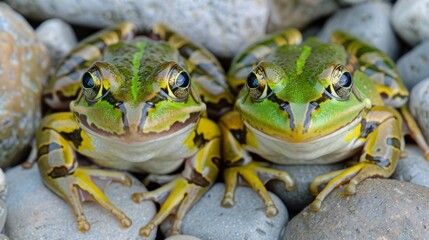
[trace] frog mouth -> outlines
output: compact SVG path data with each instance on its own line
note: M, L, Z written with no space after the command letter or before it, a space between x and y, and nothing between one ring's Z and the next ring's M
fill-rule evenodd
M270 139L277 142L282 142L290 144L299 145L306 145L310 143L314 143L331 139L339 136L355 128L362 120L362 115L360 115L352 121L347 124L342 126L336 130L328 134L323 136L305 137L305 134L299 135L301 136L295 135L288 136L284 135L274 135L268 134L250 125L248 122L244 121L245 126L252 132L257 135L263 138Z
M143 132L140 128L136 127L124 126L124 130L123 133L118 133L104 130L91 123L88 122L85 115L76 114L76 116L79 120L79 124L82 129L91 135L98 138L108 138L112 140L130 143L135 142L140 142L155 141L172 137L185 132L189 131L189 129L195 127L199 120L200 116L200 112L195 112L190 114L188 118L184 122L177 121L173 124L166 130L158 132Z

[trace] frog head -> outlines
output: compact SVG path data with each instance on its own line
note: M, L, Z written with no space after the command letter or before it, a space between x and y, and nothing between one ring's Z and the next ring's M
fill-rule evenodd
M346 61L347 55L343 47L335 44L325 44L313 38L300 45L290 45L280 47L261 62L251 71L247 78L246 86L242 89L236 102L236 107L247 126L270 136L289 142L303 142L316 140L340 130L346 126L360 121L362 114L372 106L370 100L359 90L362 86L359 79L363 74L355 74L348 70Z
M185 67L186 65L176 49L164 41L140 40L118 43L109 47L105 51L102 61L95 62L83 75L81 81L81 92L78 98L70 104L70 108L83 128L103 136L114 137L129 141L144 141L167 136L196 123L206 108L205 104L200 101L198 94L192 85L190 77Z

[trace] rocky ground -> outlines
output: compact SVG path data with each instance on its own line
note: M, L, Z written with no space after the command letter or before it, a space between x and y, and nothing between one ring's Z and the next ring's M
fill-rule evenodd
M284 0L213 1L209 0L188 1L184 0L172 1L138 0L114 1L86 0L76 4L72 1L38 0L6 0L5 2L14 8L18 16L22 14L36 27L35 32L47 48L53 66L76 45L78 39L94 28L101 28L123 19L136 23L142 31L150 29L155 23L162 21L194 41L207 47L225 62L225 67L239 49L267 33L288 27L296 27L303 30L304 36L315 36L328 41L330 33L336 29L343 29L360 37L386 52L396 63L405 84L411 92L409 108L417 120L427 140L429 141L429 16L429 0L417 0L413 1L325 0L292 1ZM192 209L185 217L182 229L184 235L172 237L168 240L193 239L423 239L428 237L429 162L424 159L419 148L409 142L406 147L407 156L401 159L392 179L369 179L358 185L356 196L343 196L341 187L330 194L318 213L311 212L307 206L314 199L308 190L311 179L321 174L344 168L345 164L272 166L289 172L298 186L292 193L285 191L283 183L272 181L267 185L280 212L275 218L266 217L263 203L254 191L244 186L237 188L236 205L228 210L220 206L224 185L217 182ZM85 211L92 225L91 231L84 234L78 233L74 217L65 202L56 196L42 184L37 167L27 170L19 166L9 167L5 166L6 178L0 178L0 197L6 201L0 200L0 227L5 225L1 239L49 239L137 239L139 228L147 223L156 213L156 206L151 202L136 204L130 200L130 195L134 192L147 190L133 177L134 184L129 188L116 184L110 185L106 190L108 197L133 219L133 227L123 230L115 219L95 204L85 204ZM168 232L170 223L167 221L147 239L163 239L163 233ZM0 3L0 27L5 23L4 16L12 10L4 3ZM9 189L6 195L6 181Z

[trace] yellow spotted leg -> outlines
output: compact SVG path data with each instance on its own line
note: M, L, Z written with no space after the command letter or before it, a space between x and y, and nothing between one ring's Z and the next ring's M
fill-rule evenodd
M259 162L253 161L251 155L244 149L244 145L248 145L257 144L252 140L253 135L244 129L244 125L237 111L233 111L223 116L220 120L220 125L222 133L222 149L224 165L225 192L222 202L223 207L230 207L234 205L234 194L239 177L243 179L257 192L264 202L267 216L273 216L277 215L278 211L267 190L264 185L267 182L272 179L276 179L284 182L286 189L290 192L294 187L294 182L288 173L282 171L269 168L268 164L264 162Z
M184 143L191 147L194 144L199 149L197 153L191 157L185 160L185 166L183 172L172 181L155 190L147 192L133 194L132 198L135 203L145 200L152 200L162 204L156 216L145 226L140 229L140 234L146 237L150 235L151 231L164 221L170 214L174 214L174 219L170 233L172 235L179 234L182 222L184 216L189 210L202 196L210 187L215 181L219 171L220 153L220 131L218 125L207 118L201 118L197 127L192 136Z
M37 132L38 165L44 184L54 192L65 200L71 208L77 221L78 230L83 232L90 230L90 224L87 220L84 214L81 202L91 200L96 202L118 219L123 227L129 227L132 222L126 215L113 204L109 200L95 183L91 179L96 178L108 182L118 182L126 186L131 186L131 179L125 174L119 172L104 170L78 167L75 151L78 147L81 149L90 148L90 143L91 139L81 130L76 122L72 113L67 112L51 114L43 119Z
M394 171L401 153L402 135L402 119L399 113L391 107L379 106L371 109L365 119L364 124L361 128L361 138L366 138L366 140L360 160L357 164L344 170L339 170L320 176L314 178L310 186L310 190L316 197L314 201L310 206L311 210L316 211L320 210L322 203L329 194L337 187L348 182L344 192L347 195L353 195L356 190L356 186L365 179L373 177L378 177L389 178ZM326 183L326 185L319 194L319 187Z

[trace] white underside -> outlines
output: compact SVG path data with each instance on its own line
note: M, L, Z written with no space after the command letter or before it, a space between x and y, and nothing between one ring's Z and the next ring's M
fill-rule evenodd
M95 163L101 166L127 170L137 172L147 172L157 174L171 173L182 165L184 159L189 157L196 153L196 149L189 149L184 143L194 129L196 123L192 123L176 132L164 137L149 141L129 142L125 142L118 139L103 136L81 126L86 132L92 140L93 151L85 150L79 152L91 159Z
M260 131L245 123L246 127L253 133L259 145L257 149L248 146L246 149L259 155L265 159L275 163L284 165L293 164L327 164L341 161L353 155L363 146L364 142L356 138L346 142L346 136L351 133L361 120L361 118L355 119L355 121L331 134L310 142L286 142L268 135Z

